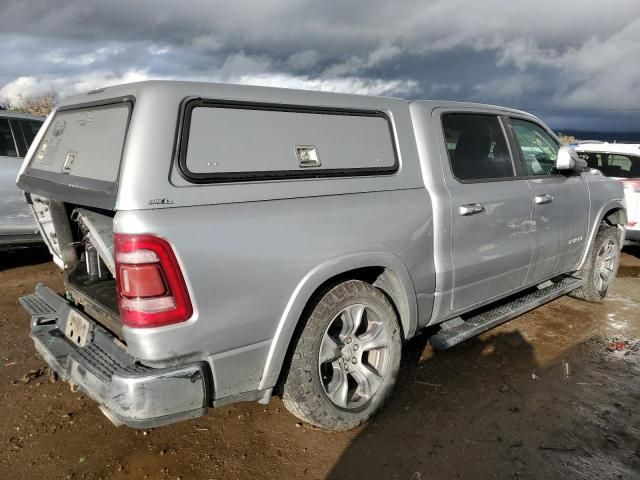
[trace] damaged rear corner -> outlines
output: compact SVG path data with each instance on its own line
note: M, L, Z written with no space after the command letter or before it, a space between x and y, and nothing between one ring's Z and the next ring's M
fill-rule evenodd
M126 348L113 334L89 319L72 305L44 285L39 284L33 294L20 298L20 303L31 316L31 335L38 351L50 367L64 380L80 389L99 404L106 416L116 424L124 424L137 428L149 428L203 415L210 404L211 376L206 362L197 362L177 367L157 369L143 365L127 353ZM80 346L69 339L67 322L72 315L80 315L89 321L91 328L84 344Z

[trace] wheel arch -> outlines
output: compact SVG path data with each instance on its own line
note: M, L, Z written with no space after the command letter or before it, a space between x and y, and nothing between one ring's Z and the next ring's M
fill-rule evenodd
M603 222L619 228L623 227L627 222L626 208L622 200L614 199L616 200L611 200L601 207L597 214L593 216L593 221L590 227L589 234L589 239L582 257L577 269L581 269L586 261L600 226Z
M373 252L350 255L332 259L314 268L305 275L293 291L278 323L267 358L258 390L264 390L274 387L278 380L296 330L304 319L308 309L324 291L341 282L350 279L363 280L379 288L385 293L396 310L404 338L411 338L417 330L417 300L414 285L407 268L401 260L394 255L383 252Z
M627 224L627 215L625 209L622 207L615 207L606 212L603 217L603 221L607 223L612 226L619 225L623 226Z

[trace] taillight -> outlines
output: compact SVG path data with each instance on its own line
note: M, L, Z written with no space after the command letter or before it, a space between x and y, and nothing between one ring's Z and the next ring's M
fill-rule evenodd
M116 278L120 317L123 324L130 327L154 327L187 321L193 312L187 289L179 265L171 247L165 240L151 235L138 235L114 234L114 249L116 264Z
M625 189L627 189L637 193L640 193L640 180L623 180L622 183Z

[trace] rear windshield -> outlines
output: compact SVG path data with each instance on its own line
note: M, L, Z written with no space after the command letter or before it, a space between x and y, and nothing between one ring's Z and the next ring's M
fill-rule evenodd
M582 159L587 161L589 167L600 170L605 176L619 178L640 178L640 156L626 154L610 153L577 152Z
M56 174L63 174L106 182L117 182L118 174L131 108L129 102L96 107L59 111L52 120L29 166L33 169Z

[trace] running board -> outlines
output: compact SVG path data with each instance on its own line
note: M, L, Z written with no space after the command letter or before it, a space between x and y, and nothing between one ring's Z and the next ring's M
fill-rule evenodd
M457 317L441 324L441 330L429 340L433 347L440 350L447 349L462 342L485 332L526 312L568 293L582 285L582 279L568 276L556 282L546 282L539 285L535 291L528 290L526 294L491 308L468 318Z

